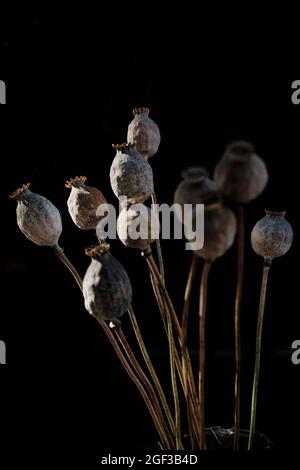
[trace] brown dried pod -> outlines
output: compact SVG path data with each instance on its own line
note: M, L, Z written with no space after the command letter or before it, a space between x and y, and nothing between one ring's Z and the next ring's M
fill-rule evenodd
M174 202L181 205L182 207L186 204L198 204L209 203L220 199L220 195L215 182L209 178L208 173L203 167L187 167L182 173L183 181L180 182L174 194Z
M125 270L119 261L111 255L108 244L103 242L98 245L90 248L86 250L86 254L92 258L83 280L83 292L85 307L90 314L99 319L110 321L121 317L128 309L132 300L132 287L128 276Z
M237 227L236 218L232 210L225 206L220 202L219 202L205 206L204 217L204 244L202 249L193 251L196 255L210 262L214 261L218 258L224 255L233 244L236 234Z
M17 202L17 207L16 211L17 215L17 223L20 229L25 236L34 243L40 246L48 246L58 248L58 241L62 231L62 224L59 210L46 198L29 190L30 183L24 185L9 196L11 199L15 199Z
M160 228L159 219L155 212L142 204L134 204L127 207L123 207L119 215L117 222L117 231L119 238L125 246L138 249L145 251L149 246L153 242L159 238L159 234Z
M268 173L267 168L264 162L255 152L254 146L250 143L241 141L231 143L227 147L225 153L215 168L214 177L216 183L221 193L226 197L237 203L247 203L254 199L262 193L265 188L268 181Z
M283 256L288 252L292 244L293 238L293 231L291 226L285 218L286 212L275 212L267 210L265 217L258 221L254 227L251 234L251 241L253 249L258 255L263 257L267 261L272 261L272 259Z
M145 159L139 154L134 145L126 144L113 145L117 152L110 169L110 179L112 188L114 193L121 201L125 198L132 199L138 202L143 202L154 192L153 173L151 167Z
M107 202L102 192L97 188L85 185L86 177L84 176L78 176L66 182L65 186L71 189L71 192L67 202L69 213L76 226L83 230L96 229L98 223L104 216L97 215L97 209L100 205L108 203Z
M135 144L138 151L143 157L147 159L150 157L154 156L157 152L160 144L161 138L159 129L157 125L149 116L150 109L143 107L141 108L137 108L133 110L134 119L131 122L128 127L127 139L128 143Z

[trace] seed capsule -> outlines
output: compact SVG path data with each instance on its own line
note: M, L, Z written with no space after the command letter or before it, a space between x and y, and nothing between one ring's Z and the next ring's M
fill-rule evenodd
M89 313L98 319L107 320L112 320L120 317L126 312L130 305L132 300L132 289L130 281L125 270L118 260L109 253L110 246L103 241L101 244L87 249L86 254L92 258L83 280L83 291L85 307Z
M120 212L117 223L117 230L119 238L125 246L142 250L143 251L147 249L151 243L159 238L159 234L160 226L158 216L150 209L142 204L134 204L129 207L123 207L122 211Z
M266 214L265 217L258 221L254 227L251 234L251 241L253 249L257 254L265 259L270 261L274 258L285 255L289 250L292 244L293 238L293 233L292 228L288 221L285 218L286 212L274 212L266 210Z
M102 204L106 204L107 202L102 192L97 188L85 185L86 177L84 176L78 176L66 182L65 186L71 189L71 192L67 202L69 212L72 219L76 226L83 230L96 229L98 222L105 216L97 216L97 208Z
M236 218L232 210L218 202L207 206L205 206L204 221L204 244L202 249L193 251L196 255L203 258L207 261L212 262L225 254L232 245L234 241L237 229Z
M25 236L34 243L40 246L48 246L58 248L58 241L62 231L62 225L60 213L56 207L46 198L29 190L30 183L24 185L9 196L12 199L17 200L17 207L16 211L17 215L17 223L20 229Z
M174 194L174 202L179 204L183 207L186 204L204 204L221 199L215 182L208 177L208 173L203 167L187 167L182 173L183 181L180 182Z
M260 195L265 188L268 180L268 174L266 166L264 162L259 156L255 154L255 150L252 144L242 141L234 142L227 146L225 153L215 168L214 176L217 186L222 194L226 197L237 203L247 203Z
M125 198L131 199L137 202L143 202L154 192L153 173L151 167L145 159L139 154L134 146L127 144L123 144L119 145L113 145L117 152L112 164L110 172L110 179L112 188L115 195L121 200Z
M137 108L133 110L134 118L131 122L128 127L127 142L133 144L134 142L138 151L143 157L147 159L150 157L154 156L157 152L160 144L161 138L159 129L157 125L149 116L150 109L143 107L141 108Z

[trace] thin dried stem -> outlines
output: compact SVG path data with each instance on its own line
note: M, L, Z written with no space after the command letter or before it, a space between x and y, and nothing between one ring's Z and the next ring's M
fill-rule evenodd
M165 279L164 264L163 257L161 248L160 239L157 239L156 242L156 246L158 258L159 268L160 273L163 280L165 283ZM157 199L156 194L154 191L151 196L152 204L154 206L154 210L156 214L158 214L157 207Z
M100 325L106 334L114 349L125 370L133 382L136 386L142 397L151 416L161 440L164 446L164 449L169 450L169 444L165 438L165 434L160 421L152 404L151 401L142 384L132 369L126 358L120 348L108 325L102 320L98 320Z
M105 322L105 321L99 319L98 322L104 331L108 338L115 351L125 370L131 379L138 389L143 399L152 418L161 440L164 444L166 450L169 450L170 446L165 437L163 429L149 398L146 392L141 383L133 371L125 357L117 342L115 337L113 335L111 330ZM82 279L78 272L74 266L66 256L61 249L55 253L63 263L68 269L74 278L82 293Z
M235 304L235 400L234 423L234 434L233 449L238 451L239 447L240 421L240 402L241 380L241 306L243 286L244 268L244 237L245 239L244 230L244 207L239 205L237 213L238 233L238 250L237 273L237 282Z
M154 292L159 308L163 321L166 333L168 334L166 318L167 314L171 315L170 308L172 309L172 320L177 320L178 341L181 343L181 328L178 321L177 316L172 303L154 260L150 252L142 253L147 262ZM188 375L188 380L190 391L190 400L189 398L189 394L185 395L189 407L190 405L190 413L189 415L192 420L194 434L199 444L199 420L200 422L199 414L200 410L196 390L190 359L187 349L185 352ZM174 353L175 357L175 363L180 380L184 393L185 393L183 378L182 366L176 346Z
M187 404L187 410L189 431L191 440L192 449L196 448L195 447L195 441L193 433L192 420L191 412L190 407L191 406L190 401L191 399L190 394L190 390L188 384L187 355L187 336L188 326L189 312L190 298L194 280L197 268L198 261L198 257L194 254L193 254L185 291L184 298L184 303L182 319L182 363L183 377L184 387Z
M174 421L163 390L155 369L151 359L148 353L147 348L144 342L141 331L138 324L137 320L132 307L130 307L128 311L129 317L136 337L143 357L155 386L160 399L168 421L171 430L174 436L175 434L175 426Z
M55 248L55 254L58 258L67 268L70 272L74 278L81 291L82 291L82 281L81 277L78 272L74 266L70 261L65 254L63 249L60 249L56 250Z
M164 434L169 450L174 448L174 442L166 423L162 412L161 407L155 392L152 386L147 377L143 371L131 347L128 342L126 337L120 325L117 325L114 329L116 335L135 371L137 375L140 379L148 393L163 429Z
M253 384L252 395L251 414L250 431L248 445L248 450L251 450L253 448L256 420L258 387L260 368L261 354L262 334L265 306L267 286L270 267L270 263L265 263L263 269L263 273L261 287L261 291L259 308L258 317L256 339L256 351L255 368Z
M201 279L200 288L199 311L199 380L199 391L200 415L200 450L206 450L205 425L205 380L205 354L206 350L205 341L206 316L207 296L207 289L208 277L211 266L211 262L205 261L204 264Z

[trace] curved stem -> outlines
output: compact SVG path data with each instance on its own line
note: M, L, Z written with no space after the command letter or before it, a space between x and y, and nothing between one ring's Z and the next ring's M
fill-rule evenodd
M143 252L142 254L146 259L148 266L153 289L159 308L162 318L166 333L168 335L166 316L172 314L172 318L177 326L178 336L179 341L181 345L181 329L173 305L166 288L162 280L157 267L153 258L151 255L151 249L147 252ZM190 359L187 349L183 354L185 354L185 359L187 366L188 378L188 382L190 390L190 396L185 394L185 389L183 379L182 365L176 346L175 348L174 354L175 356L175 362L177 370L187 403L190 407L190 416L193 420L193 428L197 441L200 442L199 431L199 420L200 422L199 414L200 412L197 394ZM170 306L171 308L171 314L170 311Z
M235 304L235 400L234 423L234 432L233 449L238 451L239 447L240 421L240 401L241 379L241 304L243 287L244 265L244 206L239 206L237 211L238 233L238 250L237 273L237 282Z
M152 386L147 377L140 366L131 347L128 342L120 325L118 325L114 330L116 335L135 371L138 376L145 387L152 401L155 410L162 427L167 445L169 450L174 449L174 444L172 436L167 426L158 400L155 392Z
M133 382L136 386L142 397L151 416L160 437L160 438L164 444L166 450L169 450L169 446L165 438L164 432L162 428L161 424L157 416L154 408L142 384L130 366L119 346L108 325L102 320L98 320L99 324L103 329L107 336L113 347L125 370Z
M174 421L163 390L159 379L156 372L153 364L149 355L145 344L135 315L132 307L130 307L128 311L129 316L132 324L133 329L139 345L142 354L148 369L156 388L158 394L162 404L170 426L173 435L175 435L175 426Z
M116 339L113 335L111 330L105 322L105 321L98 319L98 322L104 331L108 338L115 351L125 370L134 383L138 389L143 398L149 412L151 416L161 439L164 445L167 450L169 449L169 444L166 440L159 420L148 396L141 383L136 376L130 366L119 346ZM82 279L78 272L74 266L66 256L62 249L55 249L55 253L58 257L68 269L74 278L82 293Z
M160 241L160 239L157 239L156 242L156 246L158 258L159 268L160 273L163 280L165 282L164 264L163 259ZM154 206L154 210L157 215L158 215L157 204L157 199L156 194L154 191L151 196L152 204Z
M263 323L265 306L266 294L268 279L269 272L270 268L270 263L265 262L263 270L260 299L257 327L256 340L256 351L255 368L252 393L251 415L250 430L248 446L248 450L252 450L253 446L256 422L257 402L258 384L259 380L260 366L261 354L262 332Z
M82 281L81 277L78 272L74 266L70 261L65 254L63 249L56 249L55 247L55 254L59 259L67 268L70 272L74 278L81 291L82 291Z
M187 411L189 431L191 440L192 449L195 449L195 445L192 424L192 419L190 407L191 406L190 401L190 390L188 384L188 372L186 352L187 352L187 334L188 328L189 312L190 298L195 277L197 268L198 261L198 257L194 254L193 254L190 268L187 281L184 297L184 303L182 319L182 359L183 381L184 385L185 395L187 399Z
M198 258L194 253L192 259L192 260L189 272L185 291L184 300L184 305L182 319L182 350L185 350L187 347L187 332L188 328L189 310L190 298L197 267ZM186 362L183 356L183 373L185 388L187 388L187 377Z
M201 278L200 289L199 312L199 354L200 352L199 361L199 392L200 414L200 450L206 450L205 427L205 360L205 355L206 349L205 340L206 318L207 294L207 289L208 277L211 266L211 262L205 261L204 264Z

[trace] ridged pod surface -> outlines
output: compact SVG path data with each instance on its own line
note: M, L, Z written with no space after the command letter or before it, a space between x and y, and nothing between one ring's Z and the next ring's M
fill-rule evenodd
M182 206L185 204L201 204L216 200L220 198L219 192L215 182L209 178L207 171L201 167L187 167L182 173L183 181L180 182L174 194L174 202L179 204Z
M236 218L232 210L220 203L205 206L204 219L204 244L202 250L195 250L194 253L207 261L212 262L226 253L233 244L236 234L237 227Z
M62 232L62 224L59 210L46 198L29 190L30 185L29 183L24 185L19 189L11 194L9 198L17 200L17 207L16 211L17 217L17 224L24 235L32 242L40 246L44 246L57 247L59 238Z
M142 204L134 204L123 208L119 215L117 223L117 230L119 238L125 246L142 250L146 250L150 245L153 242L159 238L159 234L160 226L158 217L155 212ZM135 236L140 234L140 236Z
M293 231L291 226L285 218L286 212L276 212L265 210L266 214L265 217L258 221L254 227L251 234L251 241L253 249L258 255L263 257L266 260L271 260L277 257L283 256L288 252L291 247L293 239Z
M96 229L98 223L104 216L97 215L97 208L102 204L106 204L106 200L102 192L96 188L85 184L86 178L85 176L81 176L72 178L64 185L72 190L71 191L67 202L69 213L76 226L83 230Z
M128 127L127 140L129 144L135 144L138 151L144 158L148 158L154 156L157 152L160 144L161 138L159 129L157 125L149 116L150 109L143 107L141 108L137 108L133 110L134 118L131 122Z
M266 187L268 180L268 173L267 168L264 162L259 156L255 154L255 150L252 144L243 141L231 143L226 149L225 153L216 166L214 174L214 179L221 193L226 197L236 203L247 203L259 196Z
M126 144L114 145L113 146L116 150L116 155L112 163L110 171L110 178L112 190L122 203L122 199L125 198L131 199L137 202L144 202L154 192L153 174L151 166L148 163L138 152L134 146Z
M107 320L111 320L119 318L126 312L130 305L132 300L132 287L127 273L121 264L109 251L109 245L102 243L100 245L87 249L86 254L91 257L91 262L87 270L83 280L83 292L85 307L89 313L98 319Z

